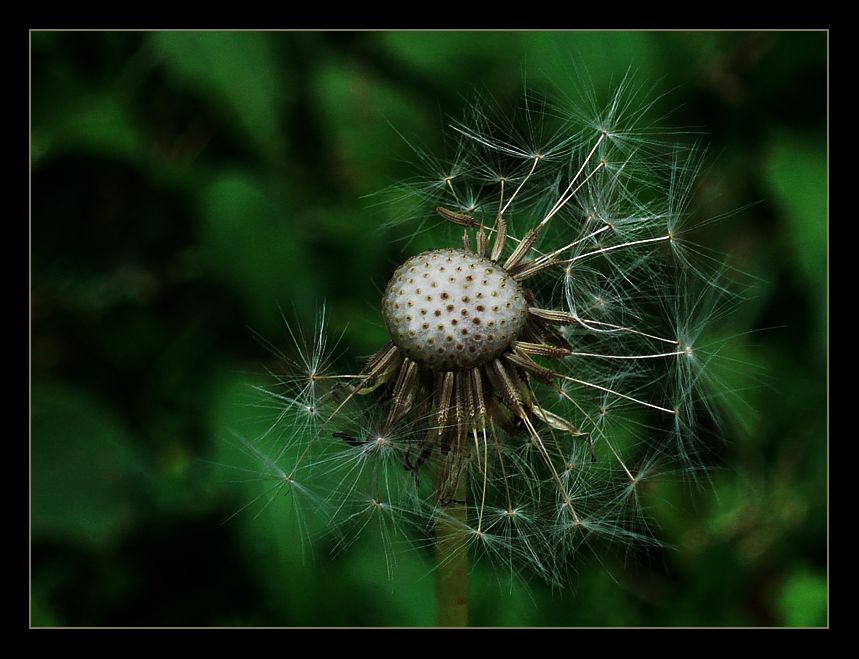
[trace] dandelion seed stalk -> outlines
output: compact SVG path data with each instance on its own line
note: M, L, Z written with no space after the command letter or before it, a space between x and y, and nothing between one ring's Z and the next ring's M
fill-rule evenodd
M464 627L469 625L469 567L466 486L466 479L463 474L454 495L454 500L446 504L439 502L444 512L436 521L435 533L436 545L435 549L436 563L435 570L437 623L438 627ZM435 488L438 492L443 484L442 469L437 469L435 475Z

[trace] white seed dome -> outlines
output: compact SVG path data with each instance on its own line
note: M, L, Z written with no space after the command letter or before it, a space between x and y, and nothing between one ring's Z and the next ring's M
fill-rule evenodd
M482 365L501 353L518 337L526 322L528 307L522 287L502 268L488 259L463 249L442 249L424 252L408 260L397 269L387 286L383 299L383 317L394 343L407 357L435 370L458 370Z

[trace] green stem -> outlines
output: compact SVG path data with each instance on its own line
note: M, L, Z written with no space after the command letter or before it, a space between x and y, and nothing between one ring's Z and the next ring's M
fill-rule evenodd
M445 516L437 520L435 532L436 536L436 591L437 623L438 627L468 627L469 591L469 560L467 547L466 524L466 476L462 473L454 495L454 502L444 506ZM438 479L442 470L438 469L435 474Z

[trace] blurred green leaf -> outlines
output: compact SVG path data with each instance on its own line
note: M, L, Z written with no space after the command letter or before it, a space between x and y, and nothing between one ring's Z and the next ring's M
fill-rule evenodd
M31 592L30 610L31 624L34 627L53 627L61 625L62 623L53 607L48 603L46 589L36 587Z
M68 541L90 546L98 546L115 541L135 523L135 495L139 496L143 483L141 479L146 473L146 466L134 448L129 434L107 406L93 394L55 382L34 384L32 395L32 507L31 511L32 531L34 537L62 542Z
M827 171L826 144L821 140L811 140L804 136L787 133L777 133L772 141L772 148L767 163L768 180L789 223L792 243L798 265L807 279L813 293L818 294L825 290L827 218L826 210L827 190Z
M827 621L828 591L825 575L805 568L797 568L782 583L776 604L782 622L785 626L800 627L817 627L824 626Z
M529 77L536 77L569 93L584 82L585 90L591 86L601 94L607 91L611 83L617 84L628 70L637 80L652 80L655 67L655 52L652 32L612 32L586 31L582 32L524 32ZM577 102L582 102L581 98L573 98Z
M153 47L179 79L228 104L235 114L234 119L263 155L276 161L283 156L285 149L279 123L284 99L283 90L290 88L279 65L268 33L249 32L153 32L151 36Z
M593 569L581 574L576 582L576 591L568 595L552 609L550 605L543 607L542 617L549 620L551 624L567 626L593 626L597 627L610 626L623 627L633 625L638 617L635 608L623 589L618 587L611 574L606 570L607 566L598 562L591 563L583 557L582 563L587 561Z
M201 240L205 259L214 275L232 285L254 314L256 331L272 331L279 323L279 307L288 310L292 306L308 308L315 297L317 272L307 260L302 234L295 230L293 214L297 212L273 197L266 188L255 179L243 173L224 173L212 180L200 193L201 215ZM316 264L321 269L325 264Z
M826 339L824 331L826 310L827 270L827 158L825 141L787 132L778 132L773 135L771 151L766 163L767 180L785 217L789 231L788 238L796 264L803 277L809 298L815 305L820 330L818 336L821 343Z
M331 598L338 594L341 587L347 587L351 595L339 595L350 611L343 624L356 624L378 626L394 626L425 627L434 625L436 619L434 583L430 561L423 555L412 548L384 546L377 533L368 529L359 541L349 548L348 552L339 557L333 565L334 571L327 585ZM393 569L389 576L387 562L391 560Z
M518 627L544 624L539 615L539 610L534 601L535 594L531 590L528 584L513 574L499 574L496 567L486 561L478 562L472 553L470 559L474 565L470 577L471 614L470 625L477 626Z
M429 76L441 82L453 83L468 76L476 69L482 68L485 80L491 73L488 67L497 68L506 61L516 67L521 63L517 52L524 34L515 32L469 32L457 31L427 32L421 31L413 32L391 31L379 35L394 57L407 62ZM472 89L460 89L467 94Z
M385 180L398 181L411 173L392 147L398 147L399 155L408 157L412 155L396 131L411 133L419 128L425 134L429 128L421 122L427 118L423 113L416 115L407 94L376 77L333 60L323 60L314 87L320 119L324 124L333 149L337 170L331 175L347 184L358 196L379 192L371 186ZM354 217L350 216L351 224L355 224Z
M47 157L70 151L133 160L146 158L145 144L139 129L134 123L119 96L111 91L83 95L79 98L65 101L63 112L48 113L48 119L34 126L31 138L32 159L34 166Z

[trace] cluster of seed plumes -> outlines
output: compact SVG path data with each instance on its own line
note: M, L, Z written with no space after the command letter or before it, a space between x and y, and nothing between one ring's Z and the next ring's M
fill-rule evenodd
M697 341L704 324L716 311L721 286L701 267L680 223L699 162L694 148L663 143L639 123L623 87L591 121L576 126L572 119L541 148L515 143L515 136L538 134L541 116L526 108L530 131L507 130L500 139L486 114L474 126L456 125L462 138L457 163L440 166L431 177L406 188L423 218L430 209L455 236L456 246L424 251L405 259L388 280L382 299L382 316L389 339L356 373L331 374L322 337L298 366L305 374L282 380L286 390L275 399L304 429L289 435L299 447L281 479L297 494L322 491L313 504L315 511L330 503L333 513L364 526L373 519L386 534L413 524L420 529L456 527L455 536L510 565L522 560L553 581L569 555L595 535L628 543L651 541L641 514L639 492L662 469L696 464L698 419L713 407L705 367L712 357Z

